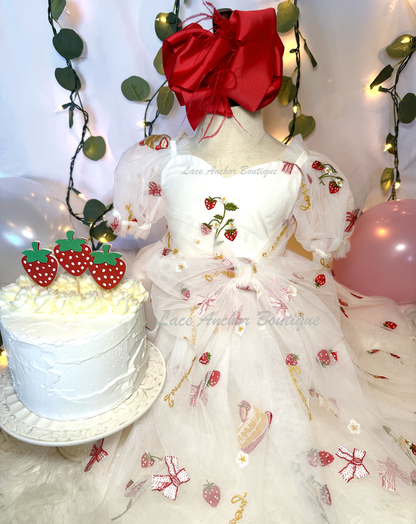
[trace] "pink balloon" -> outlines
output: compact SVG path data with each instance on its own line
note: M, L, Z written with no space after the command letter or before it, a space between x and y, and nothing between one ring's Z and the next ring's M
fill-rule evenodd
M350 238L351 244L351 250L344 259L334 260L333 269L336 280L351 289L368 296L375 295L388 297L400 304L405 304L416 301L416 199L404 199L386 202L373 207L361 215L356 224L354 232Z

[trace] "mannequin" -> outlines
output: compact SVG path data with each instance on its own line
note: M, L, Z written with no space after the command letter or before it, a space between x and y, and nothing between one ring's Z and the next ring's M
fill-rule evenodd
M225 118L220 115L207 115L198 127L196 133L190 140L190 147L191 153L207 162L225 177L229 177L239 173L243 170L251 167L278 160L283 158L285 146L267 133L263 126L261 111L251 112L239 106L231 107L235 118ZM200 140L210 122L210 128L208 132L209 138Z

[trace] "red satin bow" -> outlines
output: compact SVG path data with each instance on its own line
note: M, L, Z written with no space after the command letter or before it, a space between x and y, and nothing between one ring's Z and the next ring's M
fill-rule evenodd
M191 126L194 130L208 113L231 117L232 113L228 98L250 111L256 111L271 103L277 97L282 81L282 58L284 47L276 31L276 14L273 8L255 11L234 11L229 20L223 18L214 7L211 17L217 26L216 32L205 30L197 23L193 23L166 39L163 44L163 60L164 70L170 87L175 93L180 104L186 106L187 116Z

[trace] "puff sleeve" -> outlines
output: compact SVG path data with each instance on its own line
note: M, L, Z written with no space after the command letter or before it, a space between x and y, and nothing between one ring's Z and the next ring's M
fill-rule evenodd
M165 201L161 185L161 175L171 157L171 150L173 142L168 135L152 135L129 148L122 156L116 169L114 179L114 206L111 212L106 215L106 221L115 234L123 236L130 233L136 238L147 238L152 224L161 218L165 212ZM183 149L187 140L184 136L177 140Z
M351 235L360 210L355 208L354 201L347 179L341 172L336 165L323 155L306 149L301 138L295 137L292 152L296 157L296 164L302 172L302 181L297 202L294 208L294 215L297 222L296 238L306 250L312 252L315 258L328 259L333 256L337 258L344 257L350 248L348 237Z

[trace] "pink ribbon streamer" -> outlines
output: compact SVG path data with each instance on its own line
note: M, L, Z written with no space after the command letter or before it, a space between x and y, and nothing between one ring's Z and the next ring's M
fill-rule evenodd
M382 487L388 490L396 491L395 486L395 482L396 476L402 480L405 484L410 485L410 477L406 473L399 469L398 465L389 458L388 456L386 462L381 461L377 461L379 471L379 475L382 479Z
M164 496L172 500L176 500L178 489L181 484L189 481L190 479L185 469L183 468L179 471L178 464L178 458L175 456L165 456L164 458L169 474L167 475L152 475L152 490L163 491Z
M351 452L344 446L340 446L338 450L335 453L338 457L348 461L348 465L338 472L347 483L355 476L358 478L362 478L370 474L362 462L366 454L366 451L354 448L353 452Z

